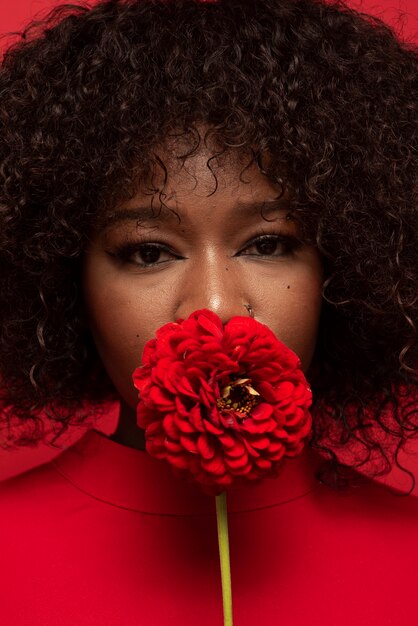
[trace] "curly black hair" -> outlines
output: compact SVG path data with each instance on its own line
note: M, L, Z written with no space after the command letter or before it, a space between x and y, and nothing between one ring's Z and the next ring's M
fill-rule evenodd
M4 55L0 76L0 264L0 360L3 443L29 444L43 436L45 412L60 433L71 423L84 420L115 393L84 324L80 279L83 253L98 217L135 191L138 179L148 177L158 163L153 149L171 133L184 139L191 149L179 157L185 161L209 136L215 139L219 154L233 150L247 152L263 174L293 191L292 211L302 226L304 238L318 247L325 264L324 303L316 349L310 374L314 395L314 430L311 445L325 451L336 463L357 466L379 458L378 471L388 471L405 442L418 434L418 237L417 170L418 47L402 40L382 20L350 8L340 0L222 0L211 2L192 0L109 0L93 5L62 5L28 27ZM365 451L349 463L340 452L355 442Z

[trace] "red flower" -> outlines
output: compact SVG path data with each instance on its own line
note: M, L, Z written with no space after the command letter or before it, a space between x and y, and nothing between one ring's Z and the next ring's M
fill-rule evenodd
M133 374L134 384L140 393L137 413L138 425L145 430L146 450L154 457L167 460L179 475L191 478L200 483L206 493L216 495L223 491L237 479L253 480L276 475L284 456L294 456L303 449L303 441L311 429L311 392L300 366L300 360L292 351L279 341L268 327L247 316L232 317L223 327L220 317L208 310L199 310L191 314L188 319L166 324L156 331L156 338L146 342L141 365Z

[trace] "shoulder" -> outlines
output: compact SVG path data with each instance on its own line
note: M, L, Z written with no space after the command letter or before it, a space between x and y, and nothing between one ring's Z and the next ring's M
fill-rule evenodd
M69 511L77 507L85 496L81 493L57 471L54 460L14 477L0 482L0 509L2 513L0 517L0 544L12 536L23 536L36 533L40 528L45 528L50 524L58 524L68 516Z
M59 481L59 475L55 470L54 461L48 461L32 469L27 470L13 477L0 481L0 497L3 501L2 504L8 504L13 500L14 503L24 497L30 496L30 494L38 495L53 486L55 482Z

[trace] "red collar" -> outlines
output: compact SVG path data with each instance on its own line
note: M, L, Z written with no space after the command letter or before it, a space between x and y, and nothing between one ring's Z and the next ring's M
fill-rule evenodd
M202 493L198 486L179 479L175 476L167 463L150 457L146 452L127 447L113 441L95 430L90 430L78 442L53 461L56 470L76 487L93 498L121 508L150 514L179 516L214 514L215 499ZM233 513L251 511L284 504L304 496L320 484L315 478L316 470L321 461L312 451L305 449L303 453L297 457L285 461L282 472L279 477L265 480L258 485L236 485L228 494L228 512Z

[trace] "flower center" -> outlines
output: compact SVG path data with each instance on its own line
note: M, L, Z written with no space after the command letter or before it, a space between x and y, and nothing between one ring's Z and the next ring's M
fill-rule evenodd
M221 397L216 399L217 408L224 413L234 412L238 414L238 417L244 418L249 415L254 406L256 406L261 400L260 395L251 385L251 379L247 378L240 378L233 381L222 389L221 393Z

